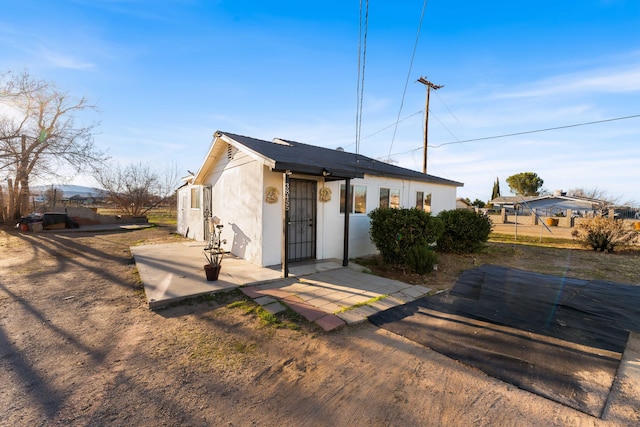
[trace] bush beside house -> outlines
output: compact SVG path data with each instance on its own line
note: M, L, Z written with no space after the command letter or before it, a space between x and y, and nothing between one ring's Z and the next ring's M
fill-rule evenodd
M442 221L444 228L443 232L437 240L437 246L440 251L458 253L471 253L480 250L485 242L487 241L492 228L491 220L484 214L468 210L449 210L440 212L437 217Z
M429 213L413 208L409 209L377 208L368 214L371 219L371 227L370 232L371 240L379 251L385 263L394 264L405 264L408 251L415 246L426 246L434 244L443 231L443 225L441 221Z
M466 253L478 251L487 240L491 229L491 221L484 215L467 210L455 210L443 211L436 217L418 209L406 209L378 208L369 213L371 220L370 238L380 253L384 262L388 264L405 264L411 267L413 271L422 274L432 271L434 266L437 262L437 256L432 248L437 245L437 250L444 252Z

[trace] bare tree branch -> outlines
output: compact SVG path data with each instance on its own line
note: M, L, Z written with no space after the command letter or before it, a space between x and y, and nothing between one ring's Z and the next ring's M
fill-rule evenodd
M177 165L173 164L160 170L154 170L148 165L139 163L126 166L115 164L105 165L94 169L94 176L98 182L107 193L109 198L124 215L142 216L155 207L167 202L176 191L179 180Z
M14 207L9 214L9 218L18 218L28 206L29 184L30 178L34 176L62 177L60 171L62 165L71 165L77 172L92 164L106 160L106 154L94 146L93 135L97 123L76 125L75 118L84 111L97 110L85 97L75 100L66 92L60 91L55 84L35 79L26 70L19 74L8 72L0 74L0 102L4 107L0 112L0 170L5 170L14 175L13 185L8 194L10 205Z

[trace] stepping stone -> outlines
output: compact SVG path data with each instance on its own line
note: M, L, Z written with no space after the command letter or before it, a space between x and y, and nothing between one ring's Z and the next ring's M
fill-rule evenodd
M277 298L283 299L291 295L291 293L277 288L273 288L275 289L266 289L262 291L263 296L264 295L268 295Z
M329 314L317 319L315 323L319 325L324 331L331 331L346 325L345 322L334 314Z
M277 301L276 301L269 304L262 306L262 308L272 314L276 314L278 313L286 310L286 307L279 302Z
M264 306L272 303L278 301L274 298L269 296L261 296L259 297L254 299L255 302L261 306Z
M377 310L371 307L367 306L363 306L335 314L349 325L353 324L362 323L370 316L377 313Z
M378 311L383 311L399 305L402 305L402 302L386 297L388 298L381 299L369 304L370 306Z
M413 287L406 288L401 291L404 294L414 298L417 298L427 294L429 292L428 288L425 288L421 286L411 286Z
M423 294L421 295L425 295L431 292L433 290L430 288L419 285L415 285L413 289L418 290Z
M251 286L249 287L245 287L241 288L241 290L244 294L250 298L258 298L264 295L258 291L255 286Z
M290 308L307 319L307 321L312 322L328 314L327 313L312 306L301 301L295 297L289 297L291 298L286 298L283 302Z
M401 304L403 304L414 300L414 298L405 294L404 293L400 291L401 292L395 292L389 296L397 300L401 301Z

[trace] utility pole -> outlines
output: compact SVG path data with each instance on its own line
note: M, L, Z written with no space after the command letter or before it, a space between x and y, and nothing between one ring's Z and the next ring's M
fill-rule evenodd
M423 173L426 174L427 172L427 155L428 133L428 125L429 109L430 89L437 90L443 87L443 85L436 85L429 81L424 77L420 77L417 81L423 84L427 87L426 103L425 112L425 122L424 137L423 160Z

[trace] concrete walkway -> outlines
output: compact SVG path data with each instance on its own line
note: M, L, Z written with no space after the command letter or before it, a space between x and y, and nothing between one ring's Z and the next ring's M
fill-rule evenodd
M413 300L428 294L431 289L367 274L365 268L356 264L344 268L338 261L330 260L291 265L289 278L284 278L279 268L261 268L235 257L225 256L218 281L206 282L203 266L205 262L202 252L203 244L196 242L183 243L137 246L130 247L143 283L150 308L159 308L180 300L196 296L231 290L238 288L268 311L274 314L289 308L328 331L349 324L363 322L372 314Z

